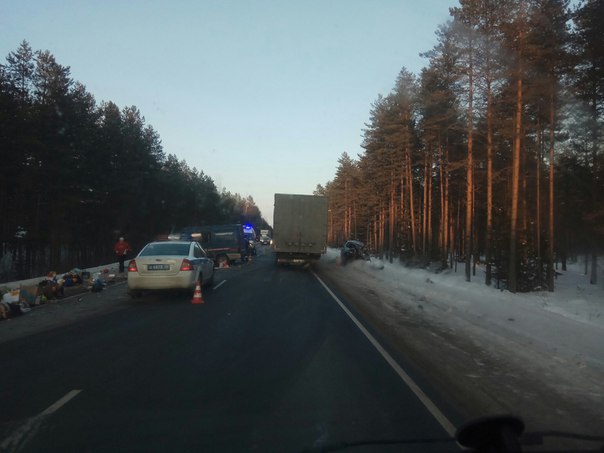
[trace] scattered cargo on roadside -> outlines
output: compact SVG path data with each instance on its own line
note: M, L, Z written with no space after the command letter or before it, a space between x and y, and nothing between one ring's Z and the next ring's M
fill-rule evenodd
M33 308L65 299L88 292L100 292L108 285L113 283L118 279L113 269L115 265L107 265L94 268L84 269L75 268L65 273L58 274L52 270L45 276L19 281L5 283L0 285L0 319L6 319L27 313Z

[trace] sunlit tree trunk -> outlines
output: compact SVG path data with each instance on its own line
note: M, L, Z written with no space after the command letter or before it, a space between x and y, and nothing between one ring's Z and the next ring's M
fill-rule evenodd
M493 111L491 87L489 81L487 91L487 177L487 210L485 255L486 265L486 272L485 283L491 286L492 278L492 254L491 256L492 248L493 214Z
M512 187L511 200L510 223L510 240L509 263L509 290L514 293L517 291L517 237L518 215L519 193L520 171L520 156L521 144L522 122L523 94L523 82L520 70L516 83L516 106L514 136L512 171Z
M386 231L386 224L387 212L385 203L381 204L380 222L381 226L380 225L381 241L380 239L381 245L381 256L383 259L384 251L385 253Z
M554 291L554 205L554 201L555 151L554 147L555 119L555 106L554 91L555 87L552 86L550 94L549 119L550 126L549 129L549 187L548 232L548 252L547 275L547 284L549 291Z
M537 267L538 273L537 277L539 286L542 286L542 263L541 240L541 172L543 140L543 133L541 125L539 120L537 127L538 141L537 145L536 168L536 201L535 236Z
M406 206L405 202L406 188L405 183L406 175L405 164L403 164L400 173L400 220L399 229L401 236L401 248L406 245L407 233L406 229L408 224L406 216Z
M374 251L379 254L379 233L378 235L379 227L379 222L378 217L379 216L375 215L373 223L373 239Z
M413 255L415 256L417 252L417 242L414 204L413 181L412 173L411 168L411 159L409 149L407 152L407 174L409 194L409 206L411 229L411 235L412 247Z
M515 48L516 68L515 76L516 80L516 100L513 137L512 158L511 198L510 217L509 261L508 266L508 282L509 290L514 293L518 291L518 256L517 252L518 232L518 218L521 155L522 135L524 130L523 125L523 109L524 105L523 94L523 65L525 40L526 14L525 10L526 6L521 0L518 5L519 7L518 16L516 24Z
M427 226L428 248L427 252L427 256L431 261L432 255L432 243L433 239L432 234L432 155L430 152L429 158L428 173L427 177L428 191Z
M396 216L395 195L394 173L391 169L390 176L390 187L389 210L389 223L388 256L391 263L393 262L394 244L395 214Z
M595 99L593 104L592 137L592 188L591 192L592 198L592 212L595 213L598 208L598 198L599 194L597 192L598 170L599 169L598 162L599 137L598 120L598 113L597 102ZM595 285L597 284L598 243L594 236L594 238L592 238L591 263L590 284ZM596 226L594 225L592 229Z
M474 191L473 182L473 67L471 49L470 54L468 70L468 104L467 121L468 145L467 143L466 196L465 240L465 278L468 283L471 279L472 234L472 225L473 195ZM473 45L470 42L470 47Z
M424 170L423 203L422 230L422 253L425 259L427 257L428 225L428 220L429 216L428 212L429 206L428 198L429 182L429 161L428 156L429 152L426 152L424 158Z
M451 255L452 245L452 225L450 213L449 181L448 160L448 148L445 146L444 159L442 155L442 146L441 149L441 170L440 174L441 182L441 202L442 216L441 220L442 230L442 261L443 267L448 267L449 256Z
M439 183L440 205L439 237L439 250L441 254L441 261L444 267L447 261L446 257L447 257L446 232L448 226L445 220L445 193L444 162L442 150L442 145L439 145Z

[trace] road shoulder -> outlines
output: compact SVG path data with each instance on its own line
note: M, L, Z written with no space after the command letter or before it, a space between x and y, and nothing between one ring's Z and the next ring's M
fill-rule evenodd
M120 281L107 286L103 291L97 293L87 292L76 294L38 306L23 315L5 320L0 323L0 344L20 339L27 336L65 326L89 317L125 308L129 299L126 293L126 281Z
M534 362L535 351L530 350L534 345L511 341L488 329L487 322L481 335L477 335L476 327L466 325L463 316L450 312L440 312L440 319L447 317L446 323L426 311L436 309L428 306L431 302L417 294L388 291L377 275L373 278L355 268L363 265L341 267L326 260L317 265L317 272L331 286L343 295L370 328L379 333L381 339L408 361L440 394L452 406L466 419L497 413L514 413L523 416L529 430L555 430L597 434L603 431L604 421L599 410L602 395L590 395L597 372L582 369L582 379L572 383L572 376L578 375L553 362L550 356ZM591 384L583 388L578 388L582 382ZM408 300L401 304L401 296Z

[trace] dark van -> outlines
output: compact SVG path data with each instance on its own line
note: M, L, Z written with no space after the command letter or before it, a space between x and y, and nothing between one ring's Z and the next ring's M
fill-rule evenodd
M243 260L246 255L246 245L241 224L229 224L227 225L218 225L187 227L182 229L180 233L180 240L191 240L198 241L207 253L209 257L213 259L216 266L221 267L231 262L239 260Z

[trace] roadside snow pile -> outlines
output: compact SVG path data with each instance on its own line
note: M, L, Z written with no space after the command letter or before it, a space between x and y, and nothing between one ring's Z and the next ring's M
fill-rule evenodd
M325 274L357 296L355 303L362 304L372 318L380 320L380 328L389 329L388 336L404 339L405 344L415 344L416 351L435 357L442 369L448 370L461 387L472 387L477 395L485 395L482 410L501 412L517 412L537 425L567 429L576 416L578 431L585 427L582 423L587 419L591 431L599 432L604 420L601 409L604 402L604 349L601 342L604 337L604 289L601 284L591 285L580 264L570 265L555 281L555 292L513 293L484 285L484 269L479 267L471 282L466 282L462 264L457 272L449 270L438 273L427 269L408 268L400 264L373 259L369 262L358 260L341 265L338 250L330 249L320 263Z
M330 249L322 261L341 282L349 281L359 295L367 294L368 307L382 311L383 319L414 319L422 321L435 335L440 332L477 347L491 363L505 363L504 370L517 370L516 374L525 380L529 374L572 402L583 401L586 407L601 407L604 402L604 349L601 342L604 337L604 290L601 285L590 285L587 276L583 275L579 265L572 265L556 279L556 292L513 293L486 286L484 282L484 270L477 268L477 275L467 283L462 268L457 272L450 270L436 273L429 270L408 268L401 265L373 259L369 262L355 261L341 267L338 250ZM482 358L475 358L477 367L483 368ZM604 416L599 416L599 423L604 422Z
M354 278L391 300L400 307L422 313L421 317L458 333L465 332L464 336L480 343L487 341L499 348L513 350L521 347L529 360L540 360L543 356L554 357L569 363L590 363L604 373L604 350L601 346L604 335L604 291L600 285L590 285L587 277L580 272L580 265L569 266L569 270L556 278L556 292L514 293L485 286L483 269L470 282L466 282L463 271L448 270L437 274L428 270L408 268L399 264L373 259L369 262L357 261L349 263L343 268L354 274ZM339 250L330 249L325 257L326 263L339 263Z
M373 259L368 263L359 261L349 264L356 269L379 279L389 291L400 291L413 294L419 298L423 297L433 303L451 308L500 317L512 317L526 311L536 316L540 312L549 312L584 323L604 328L604 289L601 285L590 285L588 276L583 275L581 263L569 264L567 271L557 271L562 274L555 280L555 292L542 291L538 292L513 294L508 291L498 290L493 286L489 287L484 284L484 268L477 266L477 275L472 277L472 282L466 282L462 267L457 273L450 269L437 274L428 270L408 268L396 263ZM325 259L329 262L339 262L339 251L335 249L328 249Z
M563 274L558 277L555 283L555 293L546 292L540 293L544 300L544 308L555 313L583 322L604 326L604 289L601 283L597 285L591 285L589 282L589 277L584 274L582 264L576 263L568 266L566 271L559 271Z

